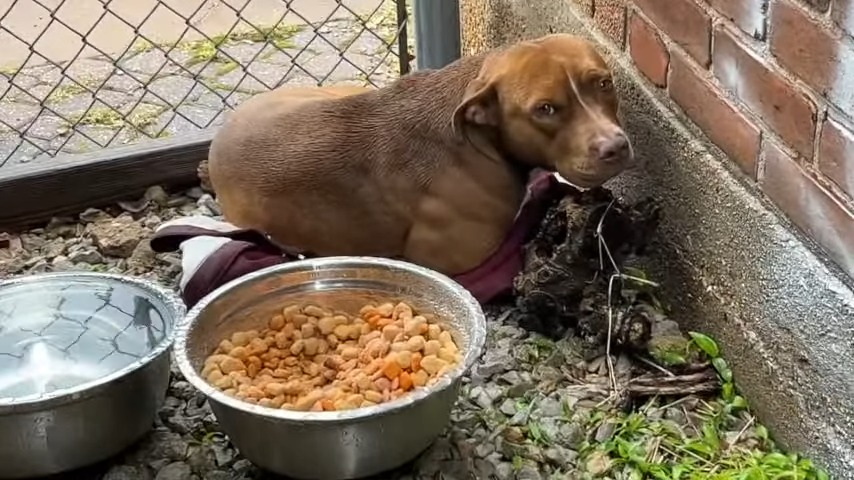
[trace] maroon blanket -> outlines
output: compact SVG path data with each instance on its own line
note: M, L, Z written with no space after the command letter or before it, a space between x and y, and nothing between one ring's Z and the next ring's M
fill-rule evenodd
M311 256L276 245L261 232L237 228L232 225L206 217L183 217L165 223L158 228L149 244L155 252L181 251L182 257L181 293L189 309L203 297L227 282L262 268ZM523 267L523 247L536 231L552 199L562 194L562 185L554 175L540 171L529 183L528 194L507 237L499 249L477 268L454 277L456 281L471 292L482 304L512 290L512 281Z

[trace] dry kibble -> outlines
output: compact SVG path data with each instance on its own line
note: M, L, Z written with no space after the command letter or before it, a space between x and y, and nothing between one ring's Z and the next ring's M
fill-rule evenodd
M317 324L321 334L325 336L333 332L334 328L337 324L334 317L329 316L320 318Z
M269 347L264 339L259 337L251 340L248 346L246 347L249 354L252 355L258 355L263 353L267 351Z
M204 371L202 374L206 380L210 383L216 383L217 381L225 376L218 368L215 368L210 371L206 373Z
M232 350L233 350L235 346L234 345L230 340L226 339L220 342L218 351L221 353L226 354Z
M316 326L310 323L306 323L301 326L301 330L302 338L306 339L314 337L316 333Z
M426 343L424 337L420 335L416 335L408 339L406 348L411 352L415 352L424 351Z
M293 320L294 315L301 313L301 308L297 305L291 305L286 307L282 310L282 314L285 319L289 322Z
M437 374L441 368L445 366L448 363L434 355L427 355L422 358L421 363L422 368L429 374Z
M360 351L357 347L346 347L341 350L341 357L346 360L349 360L358 358Z
M400 398L412 390L431 385L462 361L462 356L449 331L414 311L410 305L401 302L363 306L356 315L330 311L316 305L305 306L291 305L271 317L264 329L231 333L205 361L201 374L214 387L236 398L265 407L305 411L332 411L368 407Z
M441 333L441 328L439 325L435 324L432 324L428 325L428 338L431 340L439 340L439 337Z
M274 315L271 319L268 325L271 330L281 330L284 326L286 321L284 315Z
M350 334L350 325L337 325L333 330L334 335L339 341L343 341L348 339Z
M249 344L252 339L258 337L258 331L254 330L243 332L236 332L232 335L231 339L231 343L235 346L245 346Z
M448 347L441 347L438 352L438 358L439 358L449 363L455 362L457 359L456 353L451 351Z
M423 351L425 355L438 355L439 351L442 347L442 344L437 340L428 340L424 346Z
M291 354L295 355L299 355L303 350L305 346L305 341L301 339L300 340L296 340L293 344L290 349Z
M305 325L309 323L309 317L305 315L301 314L295 314L292 319L291 322L296 329L301 329Z
M304 346L303 351L304 355L309 356L315 356L318 352L319 344L320 340L312 337L301 340Z
M396 325L391 324L386 326L382 330L382 334L385 339L390 342L394 342L397 337L399 336L402 331L401 327Z
M217 363L210 362L206 362L201 373L201 377L207 378L211 373L215 371L220 373L222 373Z
M230 356L236 358L240 360L244 360L248 357L250 353L248 348L243 346L234 347L228 354Z
M234 382L232 378L227 376L224 376L217 380L213 383L214 387L225 390L225 389L229 389L234 386Z
M228 374L232 372L240 371L246 369L245 364L239 358L230 357L223 360L220 364L220 368L223 373Z
M394 309L394 305L391 303L386 303L378 306L376 310L383 317L391 317L393 313Z
M317 318L321 318L329 316L329 314L321 308L317 306L313 305L309 305L304 308L302 312L306 315L309 315Z
M412 353L408 350L402 350L404 351L396 352L395 359L400 367L403 369L410 368L412 361Z
M405 303L401 302L393 307L392 317L395 319L401 319L406 320L413 317L413 311L411 307Z
M418 316L404 322L404 333L409 337L411 337L425 333L421 328L426 325L426 320L424 317Z
M414 386L419 387L425 386L428 380L429 380L429 376L426 371L422 369L415 372L410 376L413 382Z

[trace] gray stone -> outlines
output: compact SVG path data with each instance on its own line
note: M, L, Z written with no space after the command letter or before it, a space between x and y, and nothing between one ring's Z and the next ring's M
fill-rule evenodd
M577 447L584 439L584 431L579 425L572 423L567 423L562 425L559 430L561 439L563 444L571 448Z
M559 467L564 468L574 466L579 454L576 451L565 448L558 445L545 449L544 454L545 458Z
M102 479L103 480L147 480L151 478L151 475L146 467L129 465L115 465L109 469Z
M222 214L221 208L214 198L210 194L204 193L197 201L197 205L201 208L205 209L212 216L216 216Z
M541 416L550 417L559 417L563 415L563 407L559 401L552 398L544 398L539 402L537 406L538 412Z
M616 427L614 423L606 421L600 425L597 429L594 437L595 441L599 443L603 443L608 440L612 437Z
M209 447L207 444L202 444L201 446L191 449L190 453L185 463L190 467L192 471L204 476L209 472L217 469L217 464L214 452Z
M69 271L74 269L74 263L69 260L65 255L59 255L54 257L51 263L52 268L57 271Z
M68 254L68 260L74 263L79 263L98 264L104 262L104 258L98 251L93 248L87 248L83 249L80 249L73 251Z
M515 475L516 480L541 480L544 478L543 476L537 467L526 462L519 471Z
M514 469L512 464L508 462L501 462L496 465L495 473L499 480L510 480L515 477L514 473Z
M160 207L166 206L170 198L167 192L160 185L156 185L148 188L144 194L143 198L155 205L162 206Z
M514 416L517 412L516 405L516 401L510 398L506 398L499 407L499 411L508 416Z
M93 223L88 226L89 233L101 252L105 255L122 258L129 258L141 241L149 236L150 231L125 214L110 220L104 220Z
M173 462L162 467L158 472L154 480L193 480L195 477L192 473L191 467L186 463L182 462Z

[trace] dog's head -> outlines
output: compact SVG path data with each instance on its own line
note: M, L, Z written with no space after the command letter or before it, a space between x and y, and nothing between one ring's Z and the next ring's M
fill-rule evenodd
M635 164L633 148L618 119L618 101L609 67L590 42L572 35L554 34L514 45L487 56L478 75L468 86L453 116L454 129L471 139L471 134L478 135L503 155L530 166L555 171L575 185L586 188L597 187Z

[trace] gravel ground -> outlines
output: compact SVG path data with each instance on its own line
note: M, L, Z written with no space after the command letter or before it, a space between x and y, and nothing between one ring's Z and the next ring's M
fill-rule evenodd
M746 472L755 463L765 471L789 457L776 452L766 430L754 420L743 399L732 392L732 384L725 400L689 395L629 398L610 394L609 362L602 356L584 361L578 339L568 336L555 342L518 326L518 312L512 304L488 307L489 329L485 354L465 381L449 428L420 459L380 478L421 479L490 479L679 478L680 472L697 474L680 478L712 478L712 471ZM89 209L75 218L54 219L47 226L16 236L0 234L0 276L73 269L127 273L147 277L174 287L181 259L175 254L154 254L144 240L160 222L182 215L218 215L218 208L211 196L197 189L171 194L153 186L140 201L120 204L105 210ZM147 480L233 480L266 477L237 453L219 429L204 399L174 369L168 396L151 433L128 452L86 471L63 475L62 479ZM620 384L640 373L659 370L627 354L612 357L614 379ZM822 478L803 463L806 478ZM666 471L653 465L666 462ZM725 361L719 371L727 376ZM736 474L714 478L737 478Z

